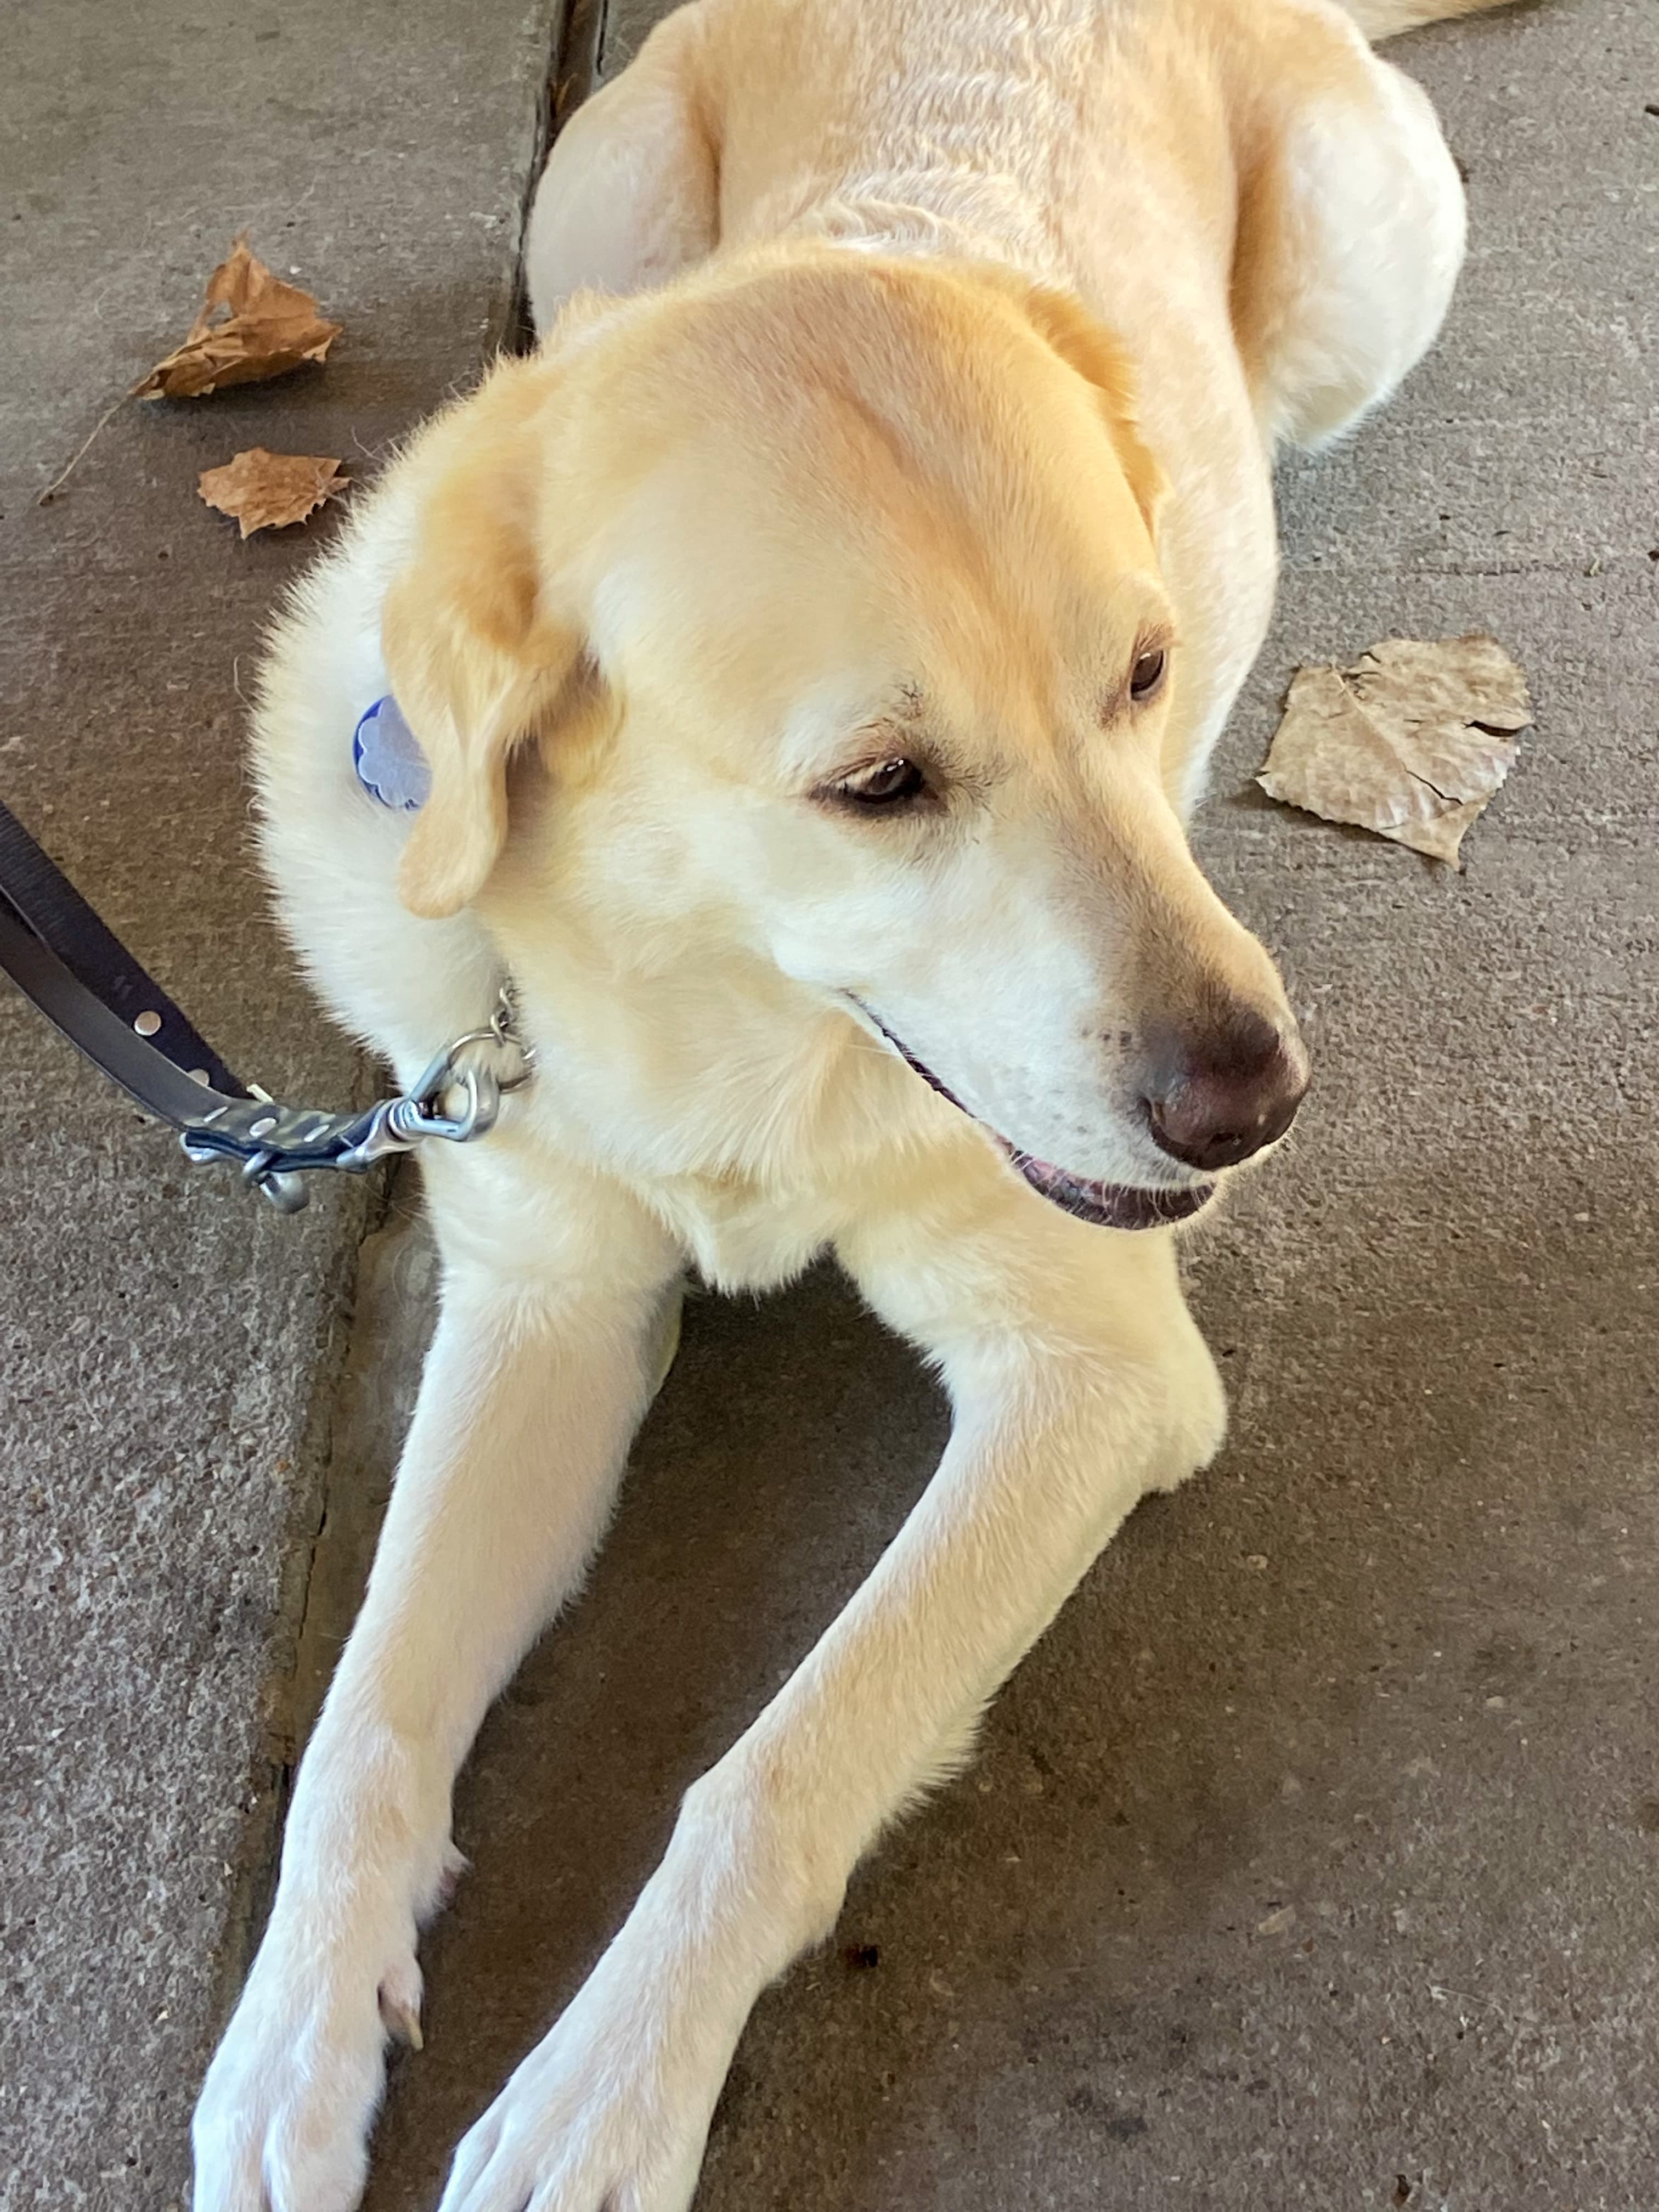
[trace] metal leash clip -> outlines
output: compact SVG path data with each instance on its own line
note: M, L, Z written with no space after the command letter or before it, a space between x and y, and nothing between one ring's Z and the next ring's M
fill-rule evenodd
M392 1153L411 1149L428 1137L462 1143L489 1132L496 1121L501 1097L521 1086L531 1077L532 1055L514 1034L515 1012L507 984L501 985L497 1008L486 1028L468 1032L451 1042L432 1061L408 1092L370 1109L368 1127L361 1140L340 1157L338 1165L349 1170L365 1168ZM474 1057L463 1062L462 1056L477 1047L517 1051L521 1064L517 1071L506 1078ZM447 1095L459 1089L465 1096L459 1106L447 1111Z
M517 1038L511 988L504 983L489 1026L463 1034L438 1054L408 1091L352 1116L287 1108L264 1098L215 1109L180 1135L181 1148L195 1164L226 1159L240 1166L244 1184L258 1188L283 1212L298 1212L309 1201L303 1171L323 1168L362 1173L383 1158L413 1149L428 1138L462 1144L488 1133L496 1122L501 1097L529 1080L534 1054ZM516 1053L520 1065L507 1076L479 1060L478 1052L491 1048Z
M365 1171L379 1160L434 1137L459 1144L483 1133L495 1123L502 1096L530 1079L534 1056L519 1035L511 983L503 981L490 1022L447 1044L407 1092L356 1113L334 1114L285 1106L235 1075L4 805L0 803L0 969L87 1057L146 1111L178 1131L185 1156L194 1163L230 1162L283 1212L295 1212L307 1203L307 1170ZM509 1055L509 1073L503 1075L480 1054Z

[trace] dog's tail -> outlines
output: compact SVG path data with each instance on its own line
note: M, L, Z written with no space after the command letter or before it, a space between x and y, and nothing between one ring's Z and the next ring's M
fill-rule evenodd
M1510 0L1339 0L1339 3L1353 17L1366 37L1375 42L1436 21L1461 16L1508 4Z

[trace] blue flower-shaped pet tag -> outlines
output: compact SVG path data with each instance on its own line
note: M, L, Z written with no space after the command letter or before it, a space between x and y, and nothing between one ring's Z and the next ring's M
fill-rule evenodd
M354 763L359 781L374 800L393 811L417 811L429 795L432 775L426 757L393 698L389 694L369 706L356 725L353 740Z

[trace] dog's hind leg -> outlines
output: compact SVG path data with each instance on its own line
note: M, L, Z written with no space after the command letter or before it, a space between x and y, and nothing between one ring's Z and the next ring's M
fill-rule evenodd
M276 1899L257 1959L204 2087L194 2123L196 2212L350 2212L364 2185L368 2132L381 2089L386 2034L418 2042L421 1991L416 1937L459 1864L450 1845L450 1787L481 1717L539 1628L574 1592L604 1528L632 1432L659 1379L680 1259L661 1232L618 1194L611 1200L592 1182L518 1194L447 1159L437 1218L446 1267L441 1311L363 1605L297 1777Z
M965 1753L977 1715L1146 1489L1168 1486L1215 1451L1224 1421L1216 1371L1182 1304L1168 1232L1134 1237L1081 1226L1017 1184L988 1152L906 1217L861 1231L842 1248L866 1296L938 1359L954 1402L954 1435L928 1489L867 1581L746 1735L688 1794L666 1855L616 1939L568 2010L462 2144L441 2212L600 2211L687 2212L712 2112L744 2019L762 1988L835 1922L852 1867L888 1823Z
M1259 155L1243 171L1232 292L1234 327L1260 421L1267 441L1316 447L1342 434L1392 393L1438 335L1462 264L1466 234L1463 188L1430 101L1419 86L1340 28L1316 42L1285 44ZM1305 40L1300 17L1294 40Z
M579 108L559 134L537 189L526 239L526 271L533 320L544 335L569 296L583 289L623 295L664 283L708 255L717 240L717 184L715 155L696 92L696 8L690 6L670 16L653 32L632 63Z

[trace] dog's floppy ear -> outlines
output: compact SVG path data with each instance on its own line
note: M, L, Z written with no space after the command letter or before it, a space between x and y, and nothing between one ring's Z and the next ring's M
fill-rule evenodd
M432 789L413 823L402 859L398 889L410 911L432 919L453 914L476 895L491 872L507 834L508 761L518 745L544 732L584 653L580 630L549 604L548 550L540 541L548 446L536 419L554 389L544 359L506 364L476 393L434 425L404 463L420 479L414 553L386 592L381 639L392 693L430 763Z
M1039 334L1066 363L1094 387L1128 486L1150 532L1156 538L1156 517L1168 486L1164 473L1140 436L1133 371L1118 342L1070 294L1042 285L1025 289L1023 305Z

